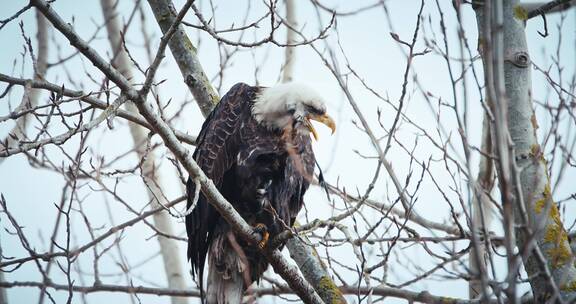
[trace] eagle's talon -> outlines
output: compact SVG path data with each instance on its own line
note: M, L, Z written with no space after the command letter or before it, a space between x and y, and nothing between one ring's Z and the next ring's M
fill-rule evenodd
M269 234L268 232L264 232L263 235L262 239L258 244L258 246L260 249L264 249L267 245L269 238Z
M254 229L253 233L257 233L261 235L261 239L257 244L257 245L260 249L264 249L266 246L269 240L270 236L266 225L262 223L258 223L254 228Z

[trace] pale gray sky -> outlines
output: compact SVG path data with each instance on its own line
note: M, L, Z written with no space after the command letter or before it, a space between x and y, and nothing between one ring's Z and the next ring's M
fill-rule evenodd
M331 30L326 41L336 53L342 70L346 72L346 60L338 47L338 39L353 69L373 88L396 103L400 95L406 57L389 33L393 31L405 40L411 40L420 1L389 0L387 4L392 20L387 19L381 7L355 16L337 18L338 34ZM364 192L371 180L377 160L360 158L355 151L368 156L375 155L368 139L352 122L356 117L333 77L309 46L297 47L295 80L313 85L327 99L329 110L338 121L338 133L331 137L325 128L317 128L321 136L314 149L330 183L344 185L350 192ZM31 168L24 156L18 155L5 161L0 168L0 191L5 197L13 214L19 219L32 243L40 253L46 250L63 184L61 176L48 171ZM574 75L576 63L576 18L574 10L566 14L565 25L559 30L560 13L548 17L549 37L541 38L536 32L542 29L542 20L537 18L529 22L526 31L532 59L539 67L548 67L555 52L560 31L563 39L560 49L564 82ZM257 82L262 85L274 85L278 80L285 50L274 45L255 49L242 49L235 55L223 81L221 95L237 82L256 83L254 68L258 66ZM18 20L11 23L0 31L0 73L30 78L32 74L29 57L22 63L23 41L18 23L21 18L27 36L35 36L34 11L28 11ZM416 58L410 78L416 77L424 90L448 103L453 103L452 89L443 57L433 52L425 56ZM53 5L56 11L84 37L89 37L103 20L99 1L58 0ZM115 131L102 128L90 135L89 148L95 154L105 154L108 160L126 151L132 144L125 121L118 121ZM169 52L156 79L167 79L159 89L163 101L173 100L167 111L171 113L178 111L183 100L190 100L191 96ZM85 70L99 82L101 76L87 59L76 57L68 65L68 75L60 68L50 69L47 76L48 81L73 87L72 80L87 93L99 87L88 79ZM359 81L349 78L351 91L371 125L381 135L385 134L378 124L377 107L382 109L381 121L389 129L395 114L393 109L365 90ZM159 251L150 229L142 224L126 230L122 244L133 266ZM430 220L450 221L449 208L431 178L425 178L420 188L415 209ZM436 118L412 79L408 86L405 114L436 136ZM247 1L215 1L217 28L243 23ZM445 279L410 285L409 289L417 291L427 290L434 294L466 298L467 282ZM109 228L106 211L102 203L106 195L85 186L80 192L85 198L84 207L90 215L93 225ZM472 77L468 77L469 119L469 139L475 146L479 146L482 112ZM135 285L164 286L166 282L159 257L138 268L132 278ZM219 69L218 47L207 34L200 34L199 57L209 77L215 76ZM166 155L166 150L162 149L155 153L162 158L161 170L164 180L163 188L169 200L182 195L182 188ZM137 208L145 208L146 193L139 178L132 176L118 185L119 193ZM443 45L439 24L438 10L434 1L425 1L423 28L427 37ZM331 211L322 192L314 187L306 197L309 219L329 217ZM309 1L297 1L298 19L306 34L311 36L319 31L316 13ZM174 128L196 135L203 120L196 106L187 106ZM453 57L460 57L456 37L456 20L450 1L439 1L442 5L451 42L450 51ZM388 155L402 182L407 175L410 159L400 146L394 145ZM135 57L147 63L140 33L140 23L136 21L127 34L128 46ZM540 72L533 72L533 95L536 100L556 102L558 97L549 90ZM475 15L469 5L465 5L463 17L466 36L475 54L477 36ZM426 270L437 263L420 248L414 246L403 249L411 262ZM463 156L453 113L443 107L440 119L458 150L458 156ZM26 255L16 238L2 229L0 236L5 257ZM6 276L9 281L41 281L34 265L29 263ZM14 288L7 292L12 303L30 303L37 300L38 289ZM401 123L395 136L410 149L420 132L406 123ZM371 197L387 202L386 192L395 198L388 176L382 173ZM449 190L450 177L445 171L443 163L433 163L431 169L451 200L458 197ZM415 154L420 161L443 156L428 141L421 139ZM16 88L0 102L0 116L6 115L20 101L22 89ZM565 180L555 191L554 198L561 199L574 192L573 182L576 177L576 170L571 168ZM87 296L90 303L129 301L125 294L97 293ZM345 11L368 4L374 1L342 1L323 1L326 5ZM3 0L0 19L6 18L28 1ZM109 57L109 45L103 29L91 44L103 56ZM73 222L75 243L80 244L90 240L82 223L78 219ZM342 260L356 261L349 246L330 248L330 254ZM413 274L391 267L389 281L399 283L411 279ZM159 44L159 29L145 3L147 11L147 30L155 34L154 45ZM50 48L50 63L74 51L65 41L60 51ZM566 204L565 225L572 223L576 216L576 208L572 199ZM117 272L118 268L111 258L101 260L101 273ZM131 216L121 205L113 203L116 223ZM549 126L549 117L539 106L538 113L541 135ZM251 19L261 16L265 10L260 1L252 1ZM169 298L141 295L142 303L169 303ZM250 31L244 38L245 42L266 34L269 22L255 33ZM126 16L134 5L134 1L120 0L119 10ZM91 252L79 260L83 271L91 272ZM4 138L13 125L3 122L0 126L0 138ZM59 304L66 299L66 292L50 292ZM79 138L73 138L62 146L72 152ZM66 164L58 148L52 147L47 150ZM102 278L111 283L124 283L123 279L115 276ZM134 155L121 166L127 168L137 163ZM197 44L199 32L188 28L188 33ZM0 224L3 228L10 226L2 213ZM183 223L174 221L178 231L184 231ZM63 37L54 31L53 38L63 43ZM194 16L189 13L185 20L196 23ZM423 50L424 42L421 38L416 49ZM281 29L276 36L280 41L285 35ZM390 264L410 262L406 260L392 260ZM73 302L81 304L81 296L76 295ZM416 165L414 175L419 176L421 168ZM462 103L462 91L458 88L458 100ZM53 134L62 133L63 129L53 128ZM330 17L322 13L323 25ZM319 48L324 50L324 42L316 42ZM181 245L182 261L185 257L185 248ZM77 282L82 285L92 285L91 281ZM466 184L460 175L460 187ZM371 256L371 264L380 259ZM479 158L475 155L473 169ZM178 7L184 1L175 1ZM56 276L63 283L65 278ZM205 9L208 1L202 1ZM0 92L6 85L0 84Z

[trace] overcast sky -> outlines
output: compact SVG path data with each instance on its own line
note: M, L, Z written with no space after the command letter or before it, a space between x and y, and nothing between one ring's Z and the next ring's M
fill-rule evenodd
M404 40L411 40L420 1L389 0L387 4L391 19L387 19L381 7L354 16L337 18L338 36L334 30L329 31L326 43L335 51L342 71L347 71L345 59L367 84L395 103L400 96L406 56L402 49L388 34L392 31ZM363 193L372 179L377 160L358 156L374 156L368 137L354 125L356 117L333 76L309 46L297 47L295 71L295 80L314 86L327 101L328 111L337 120L338 132L332 137L326 128L318 127L320 139L313 147L330 183L344 185L349 191ZM0 190L38 251L46 251L57 209L53 205L59 201L64 182L60 175L31 167L21 154L7 160L0 166ZM428 55L416 58L411 72L405 108L406 115L434 134L437 124L435 115L412 78L426 91L448 103L454 100L444 58L433 52ZM560 57L565 81L574 74L576 63L576 19L574 9L567 14L564 26L559 31L560 13L547 17L549 36L543 39L536 32L544 27L540 18L529 21L526 31L531 58L538 66L546 68L550 65L561 33ZM254 49L240 49L223 79L220 94L224 94L236 82L269 86L279 82L284 49L271 45ZM89 38L103 21L99 1L57 0L52 6L82 37ZM17 20L0 31L0 72L30 79L32 75L29 57L22 66L23 40ZM69 65L67 73L60 68L50 69L46 78L52 82L81 89L87 92L97 90L98 86L90 81L87 73L100 80L102 75L84 58L76 57ZM115 130L102 128L92 134L89 147L94 154L103 154L110 159L128 150L132 144L125 121L119 121ZM166 112L179 111L181 102L192 98L169 52L156 79L167 79L159 89L162 100L173 99ZM350 76L349 83L352 94L372 126L381 135L385 134L378 124L377 108L382 110L381 120L388 129L395 114L392 108L364 89L360 82ZM123 245L132 265L144 260L158 252L156 238L150 238L153 232L142 224L126 230ZM442 222L450 220L449 207L429 177L422 182L415 209L429 219ZM218 46L209 36L187 27L194 44L199 43L198 55L209 77L217 76L219 68ZM247 1L214 1L216 5L216 28L224 28L243 22ZM410 285L409 289L417 291L426 290L439 295L467 298L467 285L465 281L440 280ZM93 218L93 226L109 229L106 210L101 203L107 196L87 187L80 192L86 196L84 206ZM310 38L317 33L320 26L326 26L331 16L321 13L322 25L318 24L317 15L309 1L297 1L297 13L299 24ZM184 191L164 150L160 149L156 154L160 158L164 193L170 199L179 197ZM156 258L136 270L134 285L165 286L165 281L160 258ZM470 89L467 96L469 101L468 134L471 143L479 147L482 113L477 90ZM425 1L423 32L418 33L441 44L438 10L434 1ZM145 208L146 194L140 179L133 176L118 186L121 194L138 208ZM173 125L177 129L196 136L203 119L195 104L184 108L180 119ZM306 198L309 219L329 217L331 211L322 192L313 187ZM136 21L127 34L127 42L132 54L143 62L147 62L140 31L140 23ZM407 176L410 158L397 144L390 150L388 157L402 181ZM456 20L450 1L440 1L444 12L453 56L459 57L456 36ZM533 95L535 100L555 102L557 98L546 85L541 74L533 71ZM466 36L475 54L477 36L475 15L471 7L465 4L463 15ZM26 254L16 238L2 229L0 236L5 256L22 256ZM37 289L14 288L7 291L11 303L30 303L37 301ZM6 276L9 281L41 281L34 265L28 264ZM395 196L388 175L382 174L371 197L384 201ZM0 100L0 116L4 116L19 103L23 91L16 87L7 97ZM396 137L408 147L412 148L419 132L407 124L400 124ZM576 171L572 167L565 180L554 192L554 198L559 199L573 193ZM413 262L427 269L436 262L417 249L408 247L404 249ZM125 294L97 293L87 297L91 303L128 301ZM414 153L421 161L442 156L423 139ZM458 129L452 113L444 109L440 118L447 134L458 137ZM327 6L346 11L369 4L374 1L326 1ZM90 45L102 55L109 57L109 44L103 29ZM26 36L34 38L36 25L33 10L21 16ZM0 19L5 19L29 1L3 1ZM74 50L64 41L59 52L51 45L49 63L68 55ZM154 35L154 45L159 44L159 30L146 3L147 14L146 28ZM82 223L75 221L74 242L81 244L90 239ZM248 20L254 20L266 11L261 1L253 1ZM566 204L565 226L575 220L576 208L573 199ZM243 41L251 41L267 34L269 23L265 23L257 32L247 32ZM119 205L112 203L117 224L132 215ZM549 126L548 118L540 106L537 111L541 135ZM439 162L430 168L441 181L450 179ZM403 282L413 277L410 273L396 273L391 269L391 282ZM169 303L168 297L141 296L143 303ZM121 0L118 8L125 17L134 5L134 1ZM345 246L333 249L332 254L337 257L352 256L351 249ZM113 260L104 259L101 272L118 271ZM9 122L0 124L0 138L4 138L13 125ZM48 149L55 158L65 161L58 148ZM66 292L52 292L58 302L65 300ZM72 149L78 142L78 138L73 138L62 147ZM81 262L84 271L91 271L89 258ZM0 226L9 227L5 215L0 215ZM120 277L105 278L111 283L124 283ZM426 47L421 38L415 47L419 52ZM184 232L184 224L175 220L174 224L180 232ZM126 168L138 161L134 156L126 161ZM53 38L63 43L62 36L53 31ZM197 23L193 15L189 13L185 20ZM284 30L277 32L278 40L284 39ZM207 1L202 1L203 10L208 14ZM470 74L466 81L474 88L473 79ZM462 148L456 148L457 155L463 158ZM319 48L325 50L324 42L316 42ZM53 134L61 133L63 129L54 128ZM80 303L81 296L76 296L73 302ZM474 154L474 169L479 158ZM186 250L181 246L182 261ZM0 83L0 92L4 91L5 85ZM77 284L91 285L90 281ZM184 1L175 1L178 7ZM458 89L459 100L463 91Z

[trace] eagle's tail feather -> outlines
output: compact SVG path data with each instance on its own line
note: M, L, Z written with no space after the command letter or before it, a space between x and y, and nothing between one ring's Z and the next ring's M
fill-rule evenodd
M238 255L230 245L229 241L225 235L218 235L211 244L208 256L209 271L206 294L206 299L208 304L234 304L241 303L245 287L243 273L246 269L247 265L243 263Z
M242 303L243 292L244 292L242 275L237 272L233 273L231 277L225 278L219 273L215 271L211 271L208 276L208 280L206 296L207 302L209 304L235 304Z

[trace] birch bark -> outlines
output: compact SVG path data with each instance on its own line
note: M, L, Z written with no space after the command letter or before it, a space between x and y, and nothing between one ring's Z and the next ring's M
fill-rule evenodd
M146 151L147 132L146 129L136 124L129 124L131 134L135 148L139 158L145 160L142 164L142 177L146 187L148 199L151 203L151 208L155 209L168 203L160 188L162 180L155 167L156 159L155 155ZM112 52L115 57L113 64L124 77L133 85L132 65L122 45L121 29L122 29L114 4L114 0L101 0L101 4L108 34L108 38L111 46ZM176 241L161 235L158 235L159 244L169 288L182 290L186 289L183 269L183 265L180 258L181 252L178 247ZM161 232L168 235L174 235L174 230L172 226L172 219L167 211L163 211L153 214L154 226ZM185 304L189 302L186 297L171 297L171 304ZM129 112L138 113L137 107L130 101L125 104L126 108Z
M559 211L552 197L546 160L537 139L536 131L538 127L531 96L531 64L526 39L524 14L518 0L505 0L501 6L497 3L485 2L475 6L483 50L483 57L487 84L487 88L492 87L495 94L487 94L492 100L496 123L495 128L505 126L506 130L499 130L503 135L497 137L505 139L498 142L492 141L498 149L510 149L513 153L509 160L499 158L499 171L500 187L504 204L507 200L512 204L516 230L516 243L524 264L537 303L553 300L557 293L563 301L570 302L576 300L576 271L574 254L571 250L566 231L561 221ZM500 32L502 48L491 51L497 41L490 41L488 28L492 24L491 33ZM498 115L504 115L504 124L498 124ZM494 4L493 8L484 10L481 6ZM501 24L493 22L501 19ZM494 73L487 73L490 68Z
M48 48L48 23L45 18L40 12L36 11L37 29L36 37L38 42L36 50L36 58L34 74L33 80L44 80L47 70ZM0 142L6 143L6 150L10 147L15 145L21 140L26 138L26 130L28 127L31 115L24 115L16 120L16 124L5 139ZM20 104L14 111L16 113L24 110L37 107L42 90L38 89L32 89L30 84L23 87L25 91ZM3 162L6 158L0 158L0 166Z

